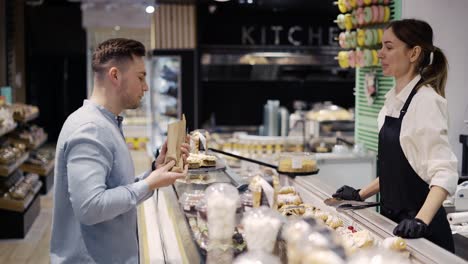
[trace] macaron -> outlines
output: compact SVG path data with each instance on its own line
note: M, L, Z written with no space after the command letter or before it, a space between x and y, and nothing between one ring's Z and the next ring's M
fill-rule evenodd
M372 11L371 7L368 6L364 8L364 20L365 24L370 24L372 20Z
M369 5L372 3L372 0L364 0L364 5L368 6Z
M377 39L378 43L377 44L383 43L382 42L383 30L384 29L380 28L378 30L377 28L378 37L378 41Z
M376 23L380 22L378 20L378 16L379 12L378 11L378 7L377 5L373 5L372 7L371 5L372 15L372 23Z
M341 13L345 13L349 10L347 8L344 0L338 0L338 8Z
M390 19L390 7L386 6L384 8L384 22L388 22Z
M348 11L352 10L352 8L351 4L349 0L344 0L344 5L345 3L346 8Z
M387 5L390 3L390 0L383 0L383 2L386 6Z
M351 31L347 37L347 42L348 40L349 47L353 49L357 47L357 40L356 31Z
M362 7L364 3L363 0L357 0L356 3L357 1L357 6L360 7Z
M352 9L355 9L357 6L357 1L355 0L348 0L349 3Z
M379 23L383 23L384 21L384 16L385 10L384 6L380 5L378 7L378 21Z
M347 30L351 30L353 27L352 18L351 14L345 14L344 17L344 21L345 29Z
M338 62L340 67L343 68L349 68L349 64L348 53L347 51L341 51L339 52L338 53Z
M365 46L369 46L368 47L373 45L374 43L374 37L373 30L371 29L367 29L365 32Z
M345 49L349 48L347 47L346 34L345 32L341 32L338 37L339 46L344 49Z
M361 7L359 7L356 11L357 21L359 26L363 26L365 24L364 15L364 9Z
M372 66L373 60L372 54L371 50L367 49L365 49L364 52L364 67Z
M372 64L373 66L377 66L379 65L379 61L378 54L377 50L372 50L372 54L373 60Z
M343 14L339 14L337 17L337 19L335 21L338 27L343 30L345 29L344 20L344 16Z
M357 10L355 9L351 12L351 16L353 27L354 28L356 28L358 26L357 17Z
M366 30L364 29L357 29L357 44L360 48L361 47L365 46L366 32Z
M352 50L348 52L348 57L349 65L351 68L355 68L356 64L355 56L355 52Z
M356 49L355 54L356 67L364 67L364 55L362 50L357 50Z
M379 43L378 30L379 29L372 29L373 35L373 46L379 45L380 41Z

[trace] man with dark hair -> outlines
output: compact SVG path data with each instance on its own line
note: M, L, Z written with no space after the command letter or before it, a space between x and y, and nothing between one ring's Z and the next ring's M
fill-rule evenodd
M93 55L94 86L91 98L84 101L83 106L70 115L63 125L57 144L56 154L54 208L51 243L51 263L139 263L136 206L146 199L152 196L154 190L160 187L171 185L176 179L184 177L187 172L187 165L183 173L168 172L174 165L173 161L164 165L165 147L154 163L155 170L146 172L135 178L133 163L122 130L122 117L118 115L125 109L134 109L138 107L144 94L148 89L145 78L146 74L144 60L145 48L139 41L125 39L111 39L99 44ZM182 150L184 160L188 154L188 145L183 143Z

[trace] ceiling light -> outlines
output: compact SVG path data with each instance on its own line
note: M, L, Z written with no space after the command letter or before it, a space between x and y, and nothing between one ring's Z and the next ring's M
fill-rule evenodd
M148 6L147 6L145 10L147 14L148 13L149 14L154 13L155 9L154 6L150 5Z
M217 2L226 2L231 0L214 0Z

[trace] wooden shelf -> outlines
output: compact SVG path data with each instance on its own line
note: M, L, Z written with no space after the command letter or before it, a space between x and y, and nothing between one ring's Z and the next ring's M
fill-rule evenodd
M55 160L51 160L46 166L40 166L28 163L23 163L19 168L25 172L35 173L40 175L41 176L46 176L50 174L50 173L54 168Z
M27 207L20 212L2 209L0 209L0 238L24 238L32 225L39 214L40 210L40 200L39 194L35 194L32 198Z
M25 153L22 157L18 159L13 163L9 165L0 165L0 176L7 177L14 171L29 157L29 153Z
M8 210L18 212L24 212L26 208L30 205L31 202L39 192L43 184L40 180L34 187L33 192L28 194L24 199L20 200L10 199L0 198L0 209Z

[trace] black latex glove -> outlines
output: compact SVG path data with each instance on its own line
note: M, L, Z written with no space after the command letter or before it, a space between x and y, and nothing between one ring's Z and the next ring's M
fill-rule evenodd
M430 234L430 231L428 225L426 224L421 220L417 218L412 218L414 219L405 219L398 224L393 231L393 234L404 238L417 238L424 237Z
M341 187L332 195L332 197L341 199L345 200L349 200L362 201L362 200L359 194L360 189L357 190L352 187L345 185Z

